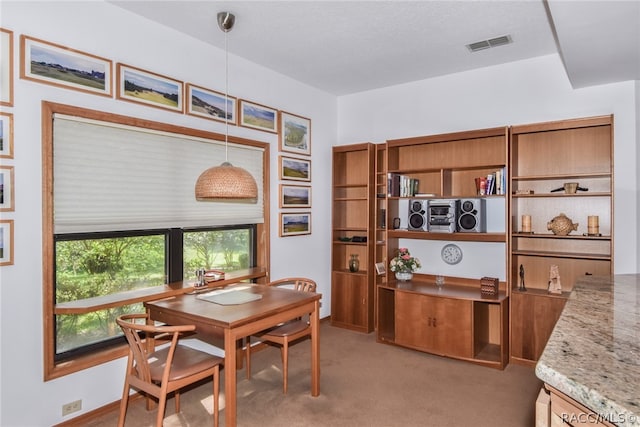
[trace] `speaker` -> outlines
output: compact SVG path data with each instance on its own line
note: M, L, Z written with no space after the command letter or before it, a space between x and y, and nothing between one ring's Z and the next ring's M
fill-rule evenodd
M409 201L408 224L408 230L419 231L427 231L428 227L427 216L428 204L428 200L410 199Z
M486 222L485 205L486 203L485 199L475 198L471 199L460 199L459 212L457 221L458 225L458 232L486 232Z

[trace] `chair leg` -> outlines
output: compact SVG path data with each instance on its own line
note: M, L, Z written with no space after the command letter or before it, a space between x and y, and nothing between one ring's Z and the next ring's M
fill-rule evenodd
M283 374L283 393L286 394L288 385L287 383L288 377L288 344L287 340L285 340L282 347L282 352Z
M175 409L176 413L179 413L180 411L180 395L179 390L174 391Z
M163 427L164 411L165 413L167 395L166 390L162 390L165 392L160 395L158 405L158 410L156 420L156 427Z
M125 379L124 389L120 405L120 411L118 421L118 427L124 427L124 423L127 409L128 405L129 395L129 384L128 379Z
M246 374L246 379L250 379L251 377L251 347L250 338L248 335L246 338L245 350Z
M219 427L219 364L215 369L213 377L213 387L214 391L213 395L214 405L214 427Z

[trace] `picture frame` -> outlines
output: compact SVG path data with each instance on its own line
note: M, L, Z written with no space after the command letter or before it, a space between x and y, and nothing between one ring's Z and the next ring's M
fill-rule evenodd
M304 212L300 213L296 212L291 213L287 212L280 213L280 236L284 237L300 235L307 235L311 234L311 212Z
M9 265L13 265L14 261L14 220L0 220L0 266Z
M280 111L279 118L279 145L280 151L306 155L311 155L311 119L283 111Z
M0 166L0 212L5 212L14 211L15 190L14 181L14 166Z
M13 125L13 114L11 113L0 112L0 158L6 158L10 159L14 157L14 148Z
M33 38L25 35L21 35L20 42L21 59L20 70L20 77L23 79L107 97L113 97L112 72L112 60L60 45Z
M184 84L180 81L152 72L124 64L118 63L116 69L117 87L116 94L116 98L122 100L181 113L184 111Z
M0 105L9 106L13 106L13 32L4 28L0 28Z
M187 114L227 123L233 125L237 125L237 100L235 97L216 91L187 83L186 86L186 110ZM225 118L225 97L227 106Z
M386 267L384 263L378 262L379 263L375 263L375 268L377 275L382 275L386 274Z
M280 179L285 180L301 181L310 182L311 180L311 160L284 156L279 156L279 163Z
M280 184L280 192L279 190L280 198L280 208L311 208L311 186L306 186L296 185Z
M278 133L278 110L259 104L248 101L244 99L240 99L238 108L239 126L265 131L273 133Z

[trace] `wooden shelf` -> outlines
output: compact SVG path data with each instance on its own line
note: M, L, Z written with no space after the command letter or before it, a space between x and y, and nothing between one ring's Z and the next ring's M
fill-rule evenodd
M509 268L511 291L510 311L511 357L514 361L535 364L547 341L576 281L585 275L609 275L613 270L613 132L613 116L601 116L589 118L565 120L512 127L510 146L510 184L509 215L511 219ZM546 231L549 224L541 219L554 217L559 211L571 218L583 218L574 234L559 236ZM559 296L547 292L550 271L557 267L563 292ZM531 234L517 231L520 215L529 215L533 220L532 229L546 232ZM588 230L586 216L597 215L602 236L591 236L583 234ZM568 182L578 182L579 186L590 190L567 195L563 190L551 192ZM526 291L518 291L520 267L525 271ZM519 191L533 191L533 194L515 194Z
M523 238L529 238L534 239L538 238L547 239L558 239L581 240L611 240L611 235L603 236L605 235L600 236L580 235L571 235L571 234L564 236L559 235L555 235L551 233L530 233L516 232L512 233L512 237Z
M515 198L561 198L584 197L611 197L612 194L609 192L581 192L573 194L568 194L560 192L556 193L545 193L523 194L513 194L512 197Z
M510 177L514 181L518 181L522 180L531 181L539 180L543 181L550 180L565 180L597 178L611 178L613 173L607 172L598 172L596 173L579 173L565 174L543 175L514 176Z
M332 153L333 177L332 199L331 312L331 321L332 325L367 333L373 331L374 319L374 254L376 250L376 241L375 220L377 199L374 172L374 161L375 147L371 142L333 147ZM359 271L353 273L347 268L351 255L357 255L360 263ZM365 242L344 241L339 238L367 237Z
M559 252L545 251L523 250L516 250L511 251L515 255L520 255L542 257L564 258L575 259L582 259L605 260L611 260L611 256L607 254L582 253L574 252Z
M451 233L420 231L396 230L391 230L387 232L388 238L404 238L429 240L450 241L461 241L484 242L504 242L506 238L506 233L463 233L459 232L455 233Z

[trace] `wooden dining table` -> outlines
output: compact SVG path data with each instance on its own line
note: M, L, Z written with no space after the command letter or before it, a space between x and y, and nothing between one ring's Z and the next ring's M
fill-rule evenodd
M150 321L159 321L170 325L187 324L195 324L197 333L214 338L223 338L225 354L224 368L225 412L225 425L234 427L237 423L237 397L236 393L238 358L238 341L253 334L286 321L308 314L310 318L311 334L311 395L315 397L320 395L319 341L319 302L322 294L298 291L290 289L245 283L240 283L203 294L184 294L161 300L145 302L145 306L150 316ZM216 303L205 298L216 299Z

